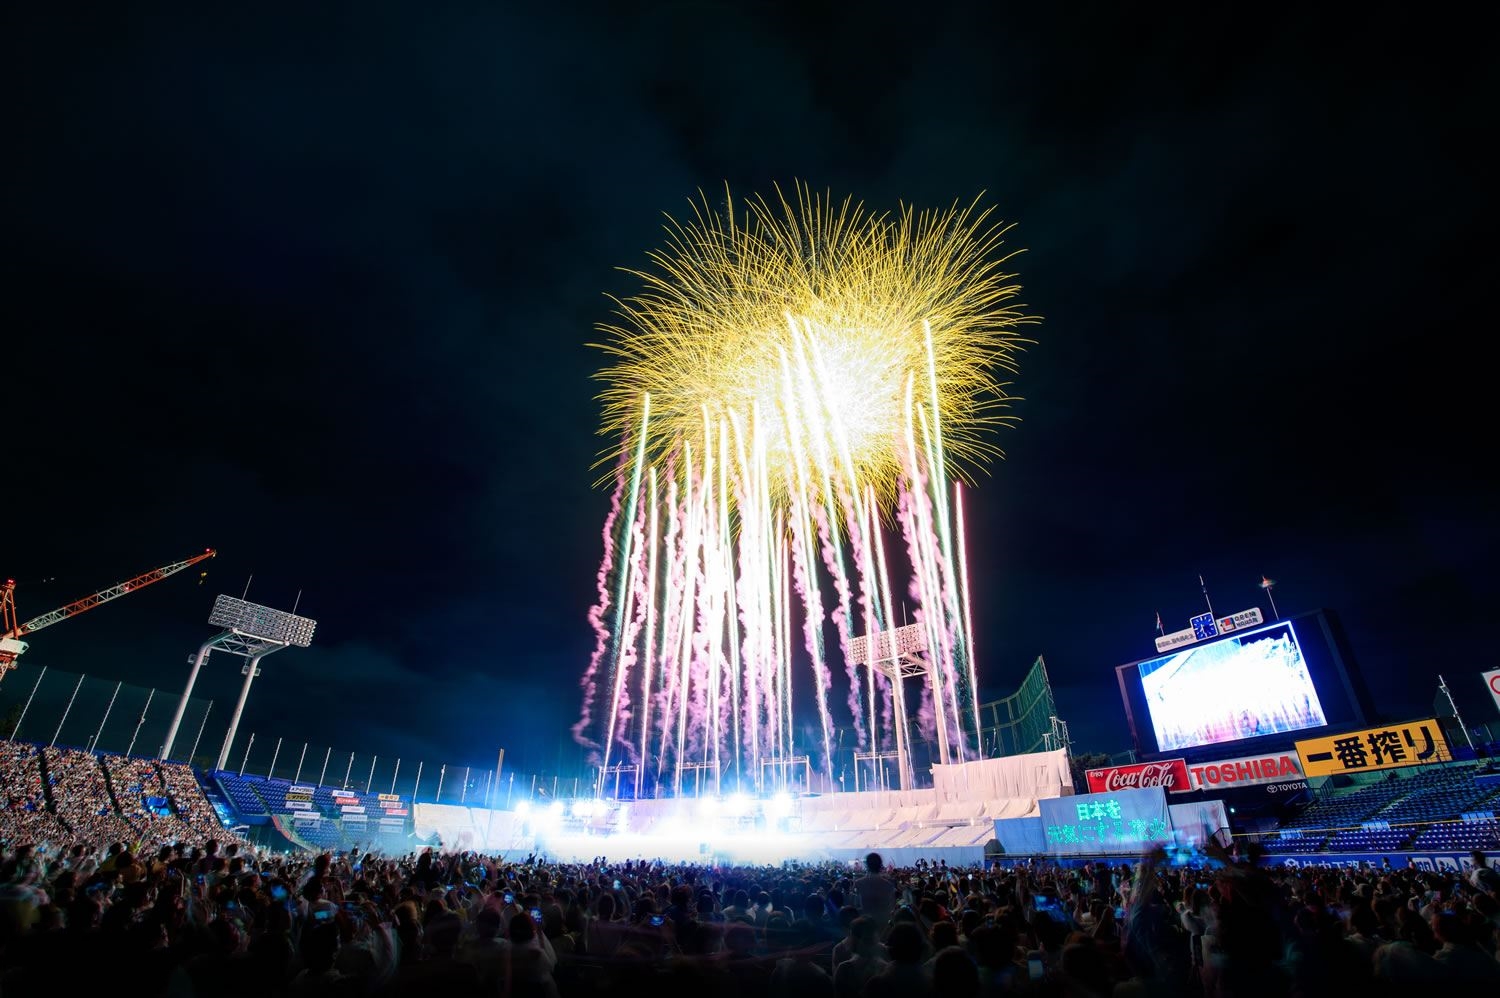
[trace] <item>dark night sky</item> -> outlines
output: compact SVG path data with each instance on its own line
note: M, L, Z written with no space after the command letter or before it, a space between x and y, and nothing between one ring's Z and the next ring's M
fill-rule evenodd
M1127 736L1111 667L1150 652L1157 610L1173 630L1200 608L1199 572L1221 612L1255 605L1269 573L1283 613L1328 606L1341 614L1379 708L1396 718L1427 712L1440 670L1454 681L1493 666L1497 508L1480 427L1495 424L1481 345L1493 326L1488 163L1478 149L1495 122L1496 71L1475 30L1371 8L1354 18L1207 11L1155 22L1122 5L988 5L961 13L942 4L750 6L674 3L640 15L503 12L500 5L351 5L344 11L80 15L37 6L3 31L10 74L4 192L3 358L6 456L0 572L16 577L23 618L208 545L221 550L203 586L188 574L40 634L9 686L41 666L178 689L216 591L289 606L320 619L315 647L269 658L241 730L416 758L485 764L502 745L523 769L569 761L606 494L595 489L594 327L660 236L661 219L701 188L746 194L801 179L877 206L943 206L984 192L1016 229L1025 302L1046 318L1016 380L1018 427L1001 433L1008 458L980 482L970 513L982 684L998 696L1042 653L1080 749L1120 750ZM227 702L239 679L219 660L202 691Z

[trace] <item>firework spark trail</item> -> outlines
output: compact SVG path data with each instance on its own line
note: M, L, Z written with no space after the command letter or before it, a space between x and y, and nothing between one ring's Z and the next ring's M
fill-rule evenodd
M907 502L908 519L903 524L913 572L912 586L917 590L918 619L924 626L928 643L928 658L934 705L942 704L947 658L946 644L942 635L943 621L940 580L934 563L937 557L933 536L931 497L927 487L928 478L914 440L912 421L909 414L906 429L906 449L907 453L906 484L903 495ZM947 744L950 730L946 715L938 710L934 718L934 728L938 732L940 749ZM908 402L913 389L910 377L907 383ZM946 689L954 691L950 682Z
M843 658L849 680L848 705L850 709L857 745L862 746L866 741L866 733L863 722L864 715L858 668L852 661L849 651L850 628L853 622L850 615L851 598L849 581L844 571L841 551L831 536L829 520L824 507L810 502L809 509L816 524L819 542L818 546L834 584L839 601L833 612Z
M937 633L940 644L940 668L951 695L945 698L951 707L951 717L945 719L945 724L951 720L957 740L952 743L961 762L963 757L963 727L959 701L959 684L954 663L954 632L950 624L955 615L949 612L949 596L953 588L945 583L945 576L951 577L951 560L945 561L940 555L937 537L942 528L933 524L933 505L945 509L946 499L942 484L935 476L928 479L932 490L931 505L926 494L920 502L926 511L928 529L926 533L927 561L929 565L929 582L939 616ZM933 458L934 443L923 405L917 404L916 412L928 458L928 468L936 467Z
M720 508L719 531L722 544L722 566L725 588L726 645L729 655L728 681L730 718L727 727L733 731L733 748L736 773L740 767L741 726L740 707L740 645L736 635L737 605L733 547L730 543L730 515L729 510L731 489L729 473L727 420L721 418L718 422L719 438L718 460Z
M629 543L633 538L633 528L635 521L650 422L650 396L648 392L643 398L635 458L631 470L629 493L625 521L627 525L625 550L621 554L620 561L622 568L613 634L618 636L624 633L624 625L630 619L627 603L633 565ZM618 708L623 682L621 666L626 650L617 643L618 656L611 679L614 689L612 704L603 751L603 767L608 768L618 716Z
M979 711L979 689L976 666L976 658L969 593L967 554L965 540L966 536L962 485L955 481L954 490L958 547L958 561L965 640L965 650L968 667L972 709L977 752L983 756L983 737Z
M960 762L966 753L965 713L980 730L960 478L1000 452L986 439L1009 400L996 370L1013 371L1020 327L1034 321L1013 303L1018 290L999 252L1006 231L977 203L932 213L869 214L855 202L832 203L799 186L793 200L756 201L745 214L704 204L687 224L670 222L667 248L651 255L654 272L638 272L645 292L616 302L621 325L604 327L612 364L602 373L606 434L617 434L636 455L627 489L621 460L607 524L598 604L589 612L597 647L583 680L584 704L574 736L587 743L599 722L602 691L615 688L603 745L605 765L616 740L641 761L655 748L657 786L674 764L680 793L684 764L712 764L715 774L760 785L765 761L781 783L798 748L793 671L794 600L814 681L825 765L833 776L832 663L824 648L821 564L837 598L828 604L849 680L847 696L856 749L886 749L907 703L905 685L850 662L849 645L858 626L878 661L897 631L898 591L912 599L932 664L919 701L918 727L952 735ZM892 584L881 520L893 506L912 570L905 586Z
M917 533L918 529L914 507L913 493L919 486L909 480L901 488L898 501L898 523L907 546L908 558L913 569L908 585L908 594L915 606L914 621L930 634L926 619L923 578L921 572L920 548ZM920 732L923 738L930 741L935 735L933 699L929 685L925 683L921 685L921 696L917 718Z
M879 628L877 620L878 601L873 599L870 591L875 575L870 556L870 547L864 535L868 527L862 516L857 515L847 494L841 489L839 493L844 515L844 522L849 525L850 550L860 584L856 601L862 617L863 633L871 638L866 648L877 648L873 641ZM872 655L872 661L866 664L866 691L868 695L868 720L871 749L877 751L881 748L878 736L877 714L879 703L877 696L877 674Z
M658 532L659 510L657 473L654 464L650 469L649 482L649 537L648 542L649 561L647 571L647 591L645 595L646 627L642 664L640 746L636 758L636 797L640 796L648 753L648 742L651 731L651 710L655 696L652 685L655 661L657 612L656 585L658 570Z
M706 517L709 525L705 532L705 566L707 606L703 627L707 675L705 681L706 713L703 719L706 740L702 762L708 763L711 755L716 773L719 769L722 734L721 696L723 679L722 640L725 622L724 590L722 552L728 539L720 534L721 491L715 489L717 468L713 440L713 424L705 405L704 412L705 468L706 489L705 494Z
M646 555L643 526L645 511L643 507L628 531L629 543L624 550L630 553L625 579L625 599L620 617L624 621L622 638L617 644L612 712L609 741L604 746L603 767L607 768L617 743L624 752L625 758L638 763L633 742L627 733L634 714L630 682L637 659L640 632L648 611L645 602L646 581L645 570Z
M660 739L656 766L657 782L664 771L668 741L675 722L674 712L679 678L677 652L681 645L676 639L680 626L681 602L670 598L663 609L660 663L663 683L659 713ZM672 461L668 464L666 506L668 513L668 525L664 545L667 556L667 575L665 592L678 595L685 590L685 553L678 541L681 522L677 501L677 484Z
M876 515L873 486L868 488L866 507L870 520L871 535L874 540L880 592L883 600L882 604L886 628L893 632L895 627L891 587L882 534ZM891 684L896 718L905 717L904 688L899 678ZM889 718L891 705L887 705L887 724L896 732L896 750L905 753L905 740L909 734L899 723L891 726ZM907 787L908 775L904 770L906 761L904 753L900 764L903 768L900 781L903 788ZM897 678L901 675L899 663L894 671ZM894 646L894 633L891 640Z
M586 735L592 721L592 705L597 692L597 677L599 666L610 645L611 632L603 620L610 605L609 579L614 559L614 529L622 507L621 501L626 485L625 468L628 462L628 450L623 449L615 475L616 485L611 498L611 506L602 531L604 554L596 578L597 600L588 613L588 619L595 635L595 647L581 682L584 695L580 719L572 726L571 731L576 742L592 750L600 746Z
M677 775L674 785L680 793L681 765L687 759L691 746L689 721L691 700L694 694L692 682L696 672L694 665L698 595L702 578L699 555L702 524L700 501L694 495L693 482L696 469L693 463L691 445L689 441L685 444L687 489L687 531L684 548L687 561L686 584L681 594L681 641L679 655L681 678L679 693L679 712L676 749Z
M828 692L832 685L832 676L825 659L822 629L825 618L821 592L813 575L814 568L812 548L816 543L806 509L805 498L798 498L792 522L794 583L805 610L803 617L804 641L813 666L815 693L822 733L824 771L831 782L834 762L831 745L832 719L828 704Z
M740 661L734 664L735 672L744 671L744 694L736 713L737 730L748 734L751 772L760 773L760 709L763 693L762 673L764 661L757 624L761 615L758 602L760 591L758 586L744 581L758 579L760 575L756 534L760 521L758 517L741 517L738 552L740 584L736 587L738 619L743 639ZM745 446L745 431L737 412L729 413L738 475L733 480L736 508L743 511L755 508L754 487ZM736 744L738 750L740 739L737 733ZM721 460L721 469L727 462Z
M789 523L782 534L781 569L781 598L782 602L781 641L781 663L786 702L785 716L786 742L786 751L789 756L795 756L797 730L795 688L793 677L793 656L796 645L792 596L793 591L792 542ZM812 776L809 771L806 775L810 791ZM811 756L812 752L808 751L806 756Z

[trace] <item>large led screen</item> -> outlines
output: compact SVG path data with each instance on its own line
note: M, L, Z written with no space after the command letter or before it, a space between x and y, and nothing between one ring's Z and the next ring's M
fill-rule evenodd
M1328 723L1305 658L1290 621L1189 648L1139 664L1139 679L1159 752L1165 752L1319 727Z

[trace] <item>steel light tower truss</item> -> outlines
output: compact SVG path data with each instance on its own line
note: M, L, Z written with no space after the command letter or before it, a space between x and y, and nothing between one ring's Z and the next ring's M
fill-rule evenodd
M904 685L906 679L926 677L931 685L934 707L938 717L937 730L939 762L946 764L949 759L948 733L945 721L947 707L940 671L922 655L929 647L926 627L920 624L910 624L893 629L855 637L850 640L849 651L853 663L874 669L890 681L893 693L895 738L898 775L901 789L911 789L913 781L909 741L909 724Z
M316 627L316 620L220 594L216 599L207 623L223 629L202 644L196 653L186 686L175 712L160 754L161 760L169 759L182 718L202 666L212 651L221 651L247 660L241 671L245 677L215 768L224 770L253 679L259 674L259 661L266 656L289 647L309 647Z

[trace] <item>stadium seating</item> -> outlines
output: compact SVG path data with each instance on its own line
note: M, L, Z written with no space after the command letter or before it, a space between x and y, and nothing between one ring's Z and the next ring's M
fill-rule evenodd
M1419 834L1411 845L1416 849L1443 851L1467 851L1478 849L1488 852L1500 851L1500 823L1493 819L1477 821L1446 822L1430 826Z
M254 816L265 817L270 813L265 801L252 784L260 781L247 779L230 772L221 771L214 774L214 780L235 811L244 816Z
M1415 770L1406 776L1398 772L1378 782L1323 793L1295 817L1282 821L1282 829L1293 834L1272 836L1260 843L1272 854L1307 854L1319 852L1379 852L1409 849L1459 850L1500 848L1494 821L1462 821L1462 815L1492 809L1500 800L1500 790L1474 779L1479 768L1470 762Z

